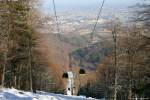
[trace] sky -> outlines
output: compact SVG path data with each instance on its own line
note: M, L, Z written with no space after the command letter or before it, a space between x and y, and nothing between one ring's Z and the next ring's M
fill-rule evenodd
M55 0L57 10L62 9L78 8L88 8L88 7L90 8L99 6L102 2L102 0ZM106 0L105 5L103 6L108 7L118 7L116 8L122 7L126 7L137 4L138 3L140 3L144 0ZM43 6L43 10L53 9L52 6L53 8L52 4L52 0L42 0Z

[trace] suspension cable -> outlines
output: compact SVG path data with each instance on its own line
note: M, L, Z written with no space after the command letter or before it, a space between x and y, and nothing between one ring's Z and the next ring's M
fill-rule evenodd
M64 60L65 58L63 54L64 54L63 46L64 48L61 35L61 31L59 25L57 13L56 8L55 0L53 0L53 7L55 18L57 30L57 35L61 43L60 47L61 49L61 54L63 58L63 66L65 66L65 61Z
M58 34L60 41L61 39L60 33L61 33L59 25L57 13L56 8L55 0L53 0L53 7L55 18L57 29Z
M102 3L102 5L101 5L97 16L95 25L94 26L91 34L89 43L91 43L91 41L93 41L94 36L93 36L95 32L98 22L99 18L100 18L104 5L106 0L103 0Z
M90 43L91 43L92 40L93 42L93 37L95 36L93 36L95 32L98 22L99 19L101 15L103 8L104 5L106 0L103 0L102 3L102 5L101 5L97 16L96 21L94 25L93 29L90 35L91 35L90 38L89 44ZM57 13L56 8L55 0L53 0L53 8L55 16L55 18L57 29L58 34L57 34L59 39L61 40L59 41L63 41L62 40L60 33L61 33L59 25ZM61 48L63 48L63 44L61 43ZM64 50L61 50L62 54L64 53ZM63 59L64 61L64 57L63 55Z

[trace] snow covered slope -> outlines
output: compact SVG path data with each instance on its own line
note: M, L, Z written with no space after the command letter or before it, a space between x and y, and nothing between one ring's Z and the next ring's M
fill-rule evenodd
M26 92L14 89L6 89L2 88L4 89L0 89L0 100L95 100L97 99L82 97L84 96L67 96L59 94L55 94L43 92L39 92L36 94L30 92Z

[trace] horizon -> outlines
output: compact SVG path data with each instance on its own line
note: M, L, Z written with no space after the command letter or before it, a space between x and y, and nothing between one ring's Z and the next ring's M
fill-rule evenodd
M77 1L73 0L55 0L56 6L56 8L58 11L63 10L78 9L89 9L87 8L92 9L100 7L98 6L101 5L102 1L103 0L94 0L86 2L88 0L75 0ZM113 8L128 8L130 6L136 5L137 3L141 3L144 1L142 0L120 0L122 1L116 0L106 0L104 6L105 9L106 7ZM52 1L53 0L42 0L44 1L42 5L42 10L46 12L51 12L53 8Z

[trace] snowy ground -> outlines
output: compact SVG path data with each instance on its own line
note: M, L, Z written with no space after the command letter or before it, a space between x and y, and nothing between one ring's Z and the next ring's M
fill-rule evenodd
M4 89L0 89L0 100L95 100L97 99L82 97L84 96L67 96L59 94L55 94L43 92L39 92L36 94L30 92L26 92L14 89L6 89L2 88Z

